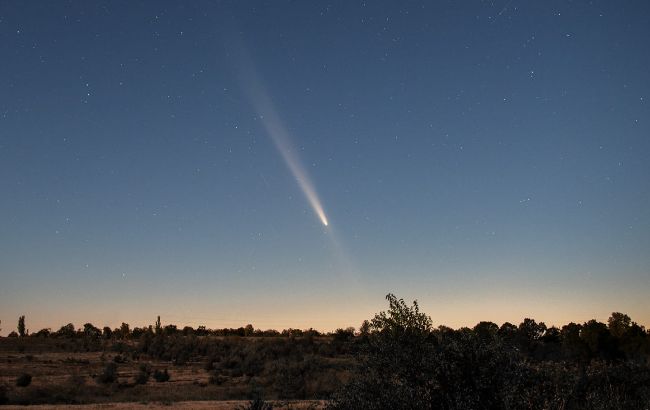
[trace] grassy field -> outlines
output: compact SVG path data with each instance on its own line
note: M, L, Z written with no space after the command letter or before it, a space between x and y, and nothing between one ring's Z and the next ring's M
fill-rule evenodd
M172 407L175 409L195 409L199 410L203 409L226 410L244 408L251 402L247 401L231 401L191 401L168 403L161 402L145 403L132 402L79 405L34 405L29 408L46 410L53 409L95 410L102 409L113 409L117 410L126 409L168 409ZM297 401L269 401L273 409L298 410L313 410L322 409L326 406L324 401L313 401L307 400ZM23 409L25 406L6 406L5 409Z
M83 351L84 347L76 341L33 338L22 340L11 338L0 338L0 385L9 404L103 404L110 404L112 408L122 408L115 403L128 403L129 409L136 403L143 408L173 403L176 408L182 401L184 408L234 408L255 397L286 401L276 403L275 408L318 408L321 402L304 400L324 400L348 378L354 360L346 353L339 353L328 337L307 341L285 338L222 338L209 336L200 340L201 345L216 346L221 355L211 353L209 357L189 354L187 360L164 360L139 352L137 342L120 343L117 353L114 342L101 342L99 350ZM18 386L21 375L30 375L31 379L27 386ZM170 375L167 381L156 380L155 373ZM215 401L228 401L220 404L216 407ZM106 378L107 368L111 374Z

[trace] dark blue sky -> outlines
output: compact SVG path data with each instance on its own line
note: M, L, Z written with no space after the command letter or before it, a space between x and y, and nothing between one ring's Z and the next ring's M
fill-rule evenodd
M191 325L331 328L357 324L382 307L385 293L418 300L437 324L472 325L480 320L517 321L529 316L552 323L606 318L613 311L624 311L641 323L650 324L647 299L650 283L650 4L645 1L503 1L373 2L36 2L0 2L0 311L4 334L18 315L26 313L31 330L76 322L149 324L159 313L165 321ZM330 224L323 226L296 179L311 182ZM305 175L295 175L282 153L290 153ZM276 143L273 128L285 130L285 145Z

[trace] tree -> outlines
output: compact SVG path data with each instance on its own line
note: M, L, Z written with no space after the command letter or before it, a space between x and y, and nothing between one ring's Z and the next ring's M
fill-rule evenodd
M161 322L160 317L161 316L157 316L157 319L155 325L155 334L161 334L162 330Z
M398 299L391 293L385 297L389 303L389 310L378 313L369 323L369 336L365 350L360 357L362 362L355 379L334 398L331 407L340 409L355 408L377 409L386 408L426 408L427 394L426 395L427 377L433 373L430 359L433 354L433 345L430 341L432 321L429 316L420 312L418 304L415 300L412 306L408 306L403 299Z
M85 323L83 329L83 333L85 337L92 339L97 339L101 336L102 332L101 330L90 323Z
M31 334L34 336L39 337L45 337L43 338L49 337L51 333L51 329L49 328L44 328L35 333Z
M605 324L592 319L584 324L583 325L580 334L581 339L586 343L592 357L598 357L606 359L614 359L620 357L621 353L617 348L615 340L610 333L608 328Z
M25 317L24 315L19 317L17 329L18 329L18 333L20 337L24 337L26 335L25 326Z
M487 340L494 338L497 334L499 330L499 326L492 322L484 321L480 321L472 330L480 337Z
M376 315L369 323L369 336L361 346L358 359L360 363L350 383L337 393L329 405L330 409L445 409L449 410L472 409L509 409L526 407L522 401L521 386L533 384L521 383L527 371L518 359L520 355L514 348L502 343L495 324L487 322L477 325L477 331L466 328L455 330L442 326L433 331L431 318L420 311L416 300L410 306L390 293L386 298L389 303L389 310Z
M498 335L505 341L510 342L514 341L517 335L517 326L509 322L504 322L501 326L498 331Z
M540 339L544 334L546 330L546 325L542 322L538 323L534 320L529 318L525 318L523 322L519 324L518 331L519 335L523 338L528 341L536 341Z
M131 331L130 333L130 328L128 324L123 322L120 327L120 329L121 337L124 339L129 338Z
M75 329L74 324L70 323L68 324L63 326L56 332L56 336L69 338L73 338L75 335Z
M619 338L623 337L625 333L630 327L632 323L631 319L628 315L618 312L613 312L608 320L608 327L611 334L615 337Z
M360 336L365 337L369 336L370 332L370 323L368 320L364 320L361 325L359 329L359 332Z
M172 324L170 324L163 327L163 334L166 335L173 335L177 333L178 331L177 326Z

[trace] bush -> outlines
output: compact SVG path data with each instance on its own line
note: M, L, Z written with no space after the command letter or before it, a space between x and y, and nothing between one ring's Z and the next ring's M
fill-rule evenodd
M19 376L16 381L16 386L21 387L26 387L30 385L32 380L32 376L26 373Z
M227 381L227 377L224 376L219 374L216 374L216 372L210 376L209 381L210 384L219 385L219 386L223 384L223 383Z
M157 383L158 382L165 382L169 381L170 377L167 369L164 369L164 371L156 370L155 371L153 376Z
M141 364L139 368L139 372L138 373L135 377L135 383L144 385L148 382L151 372L150 367L146 364Z
M213 370L214 368L214 362L212 358L209 358L206 362L204 366L204 370L208 371L208 372Z
M119 354L113 357L113 361L116 363L125 363L126 361L125 357L123 357L123 356Z
M272 410L273 406L259 397L256 397L255 399L251 401L245 406L241 406L236 409L240 410Z
M9 400L7 396L7 387L4 385L0 385L0 405L4 405L8 404Z
M114 363L108 363L105 367L103 372L98 376L98 380L100 383L107 384L113 383L117 381L117 365Z
M616 361L616 355L606 353L611 350L610 338L604 325L589 322L595 336L591 339L595 352L605 352L602 356L610 359L606 361L592 361L588 363L552 361L537 353L541 344L556 344L557 331L548 329L542 324L527 318L515 331L515 339L508 337L494 323L482 322L473 329L463 328L456 330L444 327L432 330L430 318L419 311L417 303L410 306L388 294L389 310L378 314L370 323L370 331L358 357L359 365L350 383L337 393L328 405L329 409L443 409L448 410L481 409L613 409L633 409L650 408L650 367L643 363ZM539 356L544 361L532 360Z

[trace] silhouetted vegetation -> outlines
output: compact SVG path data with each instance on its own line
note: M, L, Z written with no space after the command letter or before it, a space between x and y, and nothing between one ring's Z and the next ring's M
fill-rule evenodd
M213 329L165 324L158 317L153 326L133 327L125 323L114 329L107 327L101 329L88 322L78 329L70 323L53 332L46 329L19 337L0 338L0 352L5 352L4 363L14 369L0 392L0 399L12 404L82 403L147 399L172 402L177 400L248 399L250 408L268 405L258 397L286 400L315 399L328 401L331 408L342 409L405 408L442 409L647 408L650 404L650 334L627 315L615 311L605 324L594 320L554 327L527 317L520 324L480 322L472 328L433 327L431 318L420 311L416 302L410 305L388 294L389 309L361 323L358 333L354 328L342 328L326 335L312 329L259 330L250 325L238 328ZM50 369L54 362L47 353L69 352L55 362L69 371L66 382L48 385L36 370L39 364ZM25 371L38 375L39 385L23 389L12 386ZM174 389L155 389L151 379L161 383L173 380Z
M18 321L18 325L17 327L19 336L22 337L26 336L25 321L25 316L20 316Z
M114 363L108 363L105 367L102 373L97 378L100 383L108 384L113 383L117 381L117 365Z
M143 385L147 383L151 374L151 370L149 365L144 363L140 364L138 373L135 377L135 383L137 384L141 384Z
M162 370L164 371L157 370L156 369L153 375L153 376L157 383L158 382L165 382L169 381L170 377L167 369Z
M559 330L527 318L517 327L507 323L500 327L491 322L481 322L472 329L453 330L445 327L432 328L431 319L420 311L416 301L411 307L392 295L388 295L389 310L378 314L369 324L369 336L359 352L359 363L352 381L337 393L329 406L333 409L545 409L628 409L647 408L650 404L650 370L648 366L648 334L625 315L618 313L613 314L608 326L593 320L582 325L570 324Z
M30 374L22 373L16 380L16 386L21 387L26 387L30 385L32 380L32 376Z

